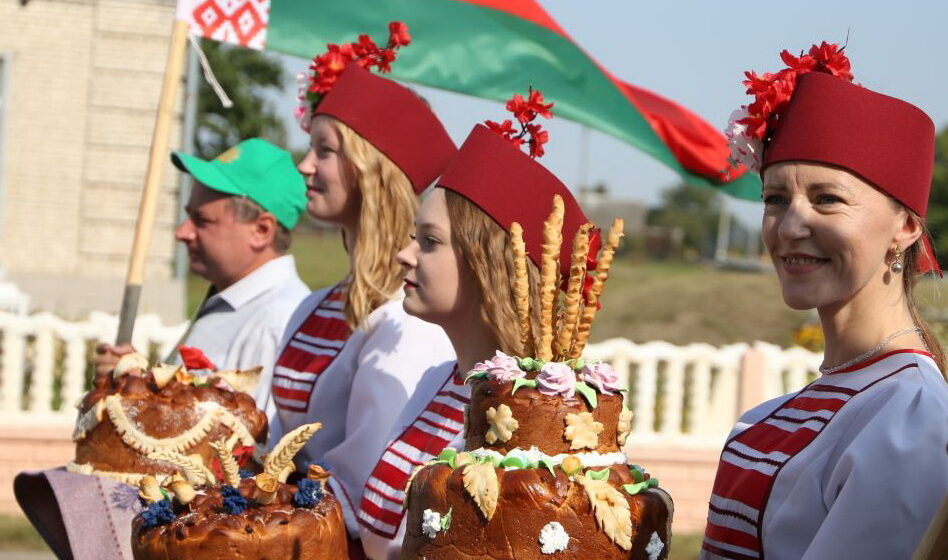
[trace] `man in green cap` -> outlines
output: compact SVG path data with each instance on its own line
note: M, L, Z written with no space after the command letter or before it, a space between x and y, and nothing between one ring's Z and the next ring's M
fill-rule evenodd
M264 366L254 397L260 409L268 408L272 369L283 332L291 314L311 291L298 277L293 256L287 254L292 230L306 206L305 185L288 152L260 139L254 138L243 141L209 162L177 151L170 156L174 165L195 179L186 209L188 216L177 228L174 236L187 247L191 271L209 281L213 288L200 307L182 344L200 349L220 369L247 369ZM95 360L97 372L110 371L121 355L131 351L130 347L115 347L100 343ZM272 422L276 411L266 410Z

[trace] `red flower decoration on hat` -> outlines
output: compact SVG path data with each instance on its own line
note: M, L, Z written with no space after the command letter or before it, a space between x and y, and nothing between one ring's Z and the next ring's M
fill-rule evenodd
M299 103L295 115L301 126L305 131L309 132L311 110L317 105L324 95L332 89L339 77L349 64L357 64L365 69L377 68L379 73L388 73L391 69L391 64L396 58L396 50L411 43L411 36L405 23L393 20L389 25L389 39L385 48L380 48L368 34L361 34L357 42L339 45L335 44L327 44L327 52L314 57L308 71L297 76L299 87L298 99Z
M499 134L515 146L519 147L526 143L529 147L529 155L534 158L542 157L545 152L543 145L547 143L549 139L548 131L542 129L542 125L532 122L539 116L549 119L553 117L552 111L553 103L546 103L541 92L530 88L527 99L516 93L506 104L506 109L512 113L520 127L519 132L513 125L513 120L507 119L500 123L488 120L484 124L491 130Z
M732 113L726 133L731 151L731 161L734 166L743 164L757 172L760 168L763 148L780 125L780 115L789 102L799 76L809 72L823 72L849 81L853 80L849 59L843 54L845 48L824 41L819 45L813 45L808 52L795 56L785 49L779 55L787 67L775 73L758 74L752 71L744 72L747 79L742 82L747 88L746 93L754 96L754 101Z

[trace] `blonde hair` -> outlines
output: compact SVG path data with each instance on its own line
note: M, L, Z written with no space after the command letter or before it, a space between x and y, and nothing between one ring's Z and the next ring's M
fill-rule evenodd
M513 252L508 239L509 234L491 218L466 198L450 190L446 190L446 203L451 226L452 243L457 246L462 257L468 265L479 289L480 295L480 314L483 324L493 335L501 351L510 355L525 356L530 349L525 349L521 343L519 322L515 306L513 283L515 273ZM532 313L539 309L537 286L540 272L533 263L529 261L528 270ZM535 327L539 325L538 313L531 323ZM535 340L538 333L530 338Z
M932 240L924 219L914 212L894 201L902 207L921 225L922 233L918 240L905 250L903 255L904 265L902 276L902 284L909 311L914 323L921 331L921 337L931 353L943 376L948 380L948 371L946 371L946 359L944 351L928 323L922 318L916 303L914 293L920 275L918 273L925 240L931 245Z
M345 311L346 320L353 329L361 325L368 315L396 294L402 282L402 271L394 256L410 236L418 206L418 200L406 175L386 156L348 126L334 118L329 119L341 138L341 153L351 176L346 178L356 183L361 198L358 223L358 237L352 247L353 255Z

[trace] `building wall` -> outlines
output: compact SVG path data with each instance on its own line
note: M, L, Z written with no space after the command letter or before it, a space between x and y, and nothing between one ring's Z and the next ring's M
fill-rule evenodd
M19 2L0 2L0 53L7 54L4 140L0 175L0 264L19 287L31 296L35 308L50 310L65 316L80 316L92 309L117 312L144 181L172 23L173 0L41 0L21 6ZM174 279L174 250L173 229L177 216L177 173L165 158L155 226L146 267L142 311L160 312L168 321L179 321L183 312L183 283ZM179 98L170 138L170 147L180 146L182 94Z

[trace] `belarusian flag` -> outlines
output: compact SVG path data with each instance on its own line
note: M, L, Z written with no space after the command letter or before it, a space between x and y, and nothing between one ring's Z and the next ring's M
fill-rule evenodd
M502 102L528 85L543 91L547 100L555 102L558 115L610 134L650 154L680 174L688 184L714 187L740 198L759 201L760 183L756 175L739 171L726 175L728 151L724 135L692 112L656 94L617 79L582 50L535 0L179 0L178 18L190 20L193 32L208 38L309 58L325 49L325 43L353 42L362 33L382 32L393 19L407 23L413 38L412 47L402 50L390 76L398 79Z

